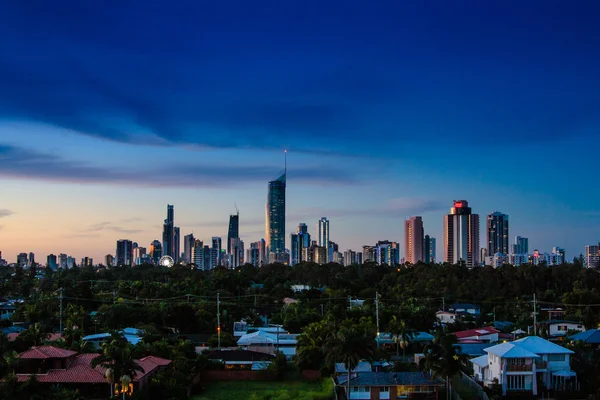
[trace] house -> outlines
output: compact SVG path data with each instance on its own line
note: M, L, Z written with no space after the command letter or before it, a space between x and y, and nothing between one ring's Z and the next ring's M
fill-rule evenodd
M271 333L264 330L258 330L258 331L244 335L237 341L237 345L247 350L257 351L270 354L274 354L279 351L283 353L290 360L296 353L297 337L298 339L299 334L280 333Z
M589 330L570 336L569 339L576 342L581 341L585 343L591 345L600 345L600 329L592 329L594 330Z
M456 318L457 318L456 314L451 312L443 311L440 311L442 310L436 312L436 317L440 324L453 324L456 322Z
M12 302L4 302L0 303L0 320L10 320L14 314L16 310L16 305Z
M348 375L341 375L336 378L336 382L344 391L348 400L361 399L375 400L382 399L399 399L408 398L431 399L437 399L439 388L443 386L443 382L431 378L430 376L420 372L364 372L351 375L350 380L350 394L347 393L347 389Z
M470 360L474 369L474 378L489 387L496 381L502 386L503 395L512 392L528 392L535 396L540 390L538 382L542 383L545 387L560 390L574 388L576 375L570 368L570 355L572 351L537 336L529 336L515 341L499 344L485 349L487 354Z
M434 340L434 336L426 332L413 332L409 343L415 343L426 344L430 343ZM395 336L390 333L380 333L376 338L376 342L380 345L387 347L391 347L396 346Z
M367 361L359 361L354 369L351 370L351 374L354 375L359 373L372 372L373 368L371 363ZM335 363L335 372L336 376L347 374L347 370L344 363Z
M455 303L450 306L449 311L461 316L468 315L478 318L481 314L481 310L480 306L468 303Z
M145 331L134 328L126 328L121 331L119 331L125 338L131 344L135 345L141 341ZM85 336L81 339L82 341L91 342L93 346L97 349L101 348L102 343L111 337L111 333L101 333L97 334Z
M562 337L566 335L568 331L576 331L583 332L586 330L585 326L581 323L573 321L561 320L549 320L538 323L542 325L546 327L549 337L554 338Z
M62 385L78 390L86 397L106 396L110 391L109 385L105 377L106 370L99 366L92 368L92 360L99 355L94 353L79 354L75 351L67 350L51 346L38 346L30 349L18 355L17 378L19 382L28 381L34 374L36 379L40 384L57 385ZM164 359L153 356L149 356L135 361L145 371L136 373L132 383L132 391L142 390L148 385L150 378L160 370L167 367L171 364L171 360Z
M500 331L495 328L491 326L474 329L456 332L454 334L457 338L460 343L496 343L499 339L499 335Z
M253 351L237 349L223 349L217 350L207 351L203 353L210 360L222 363L224 364L226 370L251 370L255 371L260 370L266 370L275 357L274 355Z

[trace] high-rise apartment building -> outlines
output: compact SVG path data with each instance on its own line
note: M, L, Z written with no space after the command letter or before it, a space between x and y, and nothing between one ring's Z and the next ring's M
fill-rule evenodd
M528 238L519 236L515 236L514 254L529 254Z
M93 258L87 257L82 257L80 268L88 267L92 267L93 265Z
M434 264L436 261L436 240L435 238L425 234L424 239L424 262L428 264Z
M143 265L145 261L147 256L146 252L146 248L138 246L138 247L133 248L133 263L136 265Z
M75 267L75 258L71 256L67 257L67 269L71 269L71 268Z
M180 227L174 227L173 230L173 258L175 263L179 263L181 256L181 244Z
M191 255L191 251L194 244L195 239L193 234L189 234L185 236L184 235L183 242L184 249L183 254L183 261L186 262L191 263L192 258Z
M104 263L106 267L112 267L114 264L114 257L110 254L106 254L105 257ZM62 264L62 253L61 256L61 266ZM66 255L65 257L65 266L66 264ZM62 269L62 266L61 267Z
M286 198L286 170L279 178L269 182L266 209L266 239L269 256L269 262L283 262L287 257L285 250L285 220Z
M480 233L479 228L479 215L472 213L467 201L463 200L455 200L449 214L444 216L444 261L451 263L456 264L462 261L469 267L479 266L479 237Z
M406 261L412 264L415 264L425 259L424 248L424 233L422 217L420 216L413 216L406 220L405 221L405 253Z
M353 265L357 263L356 256L356 252L351 250L352 249L347 249L349 250L345 251L343 256L344 266L349 266Z
M267 246L266 242L264 238L260 238L262 239L258 242L259 244L259 266L262 266L268 264L267 247Z
M26 253L21 253L17 255L17 264L21 267L26 267L28 264L28 254Z
M117 241L116 248L115 258L116 266L131 266L133 262L133 250L132 241L123 239Z
M227 241L227 252L228 254L232 254L231 244L231 240L234 239L238 239L239 237L239 212L235 213L237 214L231 215L230 216L229 221Z
M487 238L487 252L489 256L499 253L505 255L509 254L509 219L508 215L498 212L493 212L487 216L486 224Z
M152 261L155 265L158 265L161 257L163 253L162 248L161 242L159 240L155 240L151 243L150 247L150 251L149 254Z
M222 252L222 241L221 237L212 237L211 242L212 240L212 244L211 249L214 249L211 253L211 267L214 268L222 264L221 256Z
M28 265L29 267L33 267L35 264L35 254L32 252L29 253L28 261Z
M244 264L243 258L244 254L244 242L239 238L232 238L230 242L231 242L231 261L230 268L236 268Z
M47 265L46 263L47 268L49 268L53 270L57 269L57 256L53 254L49 254L47 257Z
M68 257L66 254L62 253L60 253L58 259L58 267L62 269L67 269L67 261Z
M329 249L330 241L329 221L326 217L322 217L317 223L317 245L324 248Z
M174 251L174 205L167 205L167 219L164 220L163 230L162 247L163 255L167 255L171 257L175 260Z
M600 268L600 242L596 245L585 245L585 266L588 268Z

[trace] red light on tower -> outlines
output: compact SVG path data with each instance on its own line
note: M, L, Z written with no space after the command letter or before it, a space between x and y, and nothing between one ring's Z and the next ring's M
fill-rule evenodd
M463 203L461 202L454 202L454 207L457 208L461 208L463 207Z

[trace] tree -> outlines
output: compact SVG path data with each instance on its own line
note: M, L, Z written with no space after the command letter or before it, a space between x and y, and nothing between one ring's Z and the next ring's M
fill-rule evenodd
M350 396L350 387L351 371L355 369L358 363L362 358L370 356L373 352L374 337L370 337L365 330L358 326L349 324L349 321L345 321L337 332L329 336L326 342L329 360L335 364L339 361L343 362L347 372L347 395Z
M311 369L320 369L325 358L324 349L327 339L331 335L336 331L330 320L324 320L319 322L315 322L307 325L303 328L301 334L298 338L297 347L297 351L295 361L296 365L302 370Z
M451 386L450 380L461 372L466 369L466 362L468 362L468 357L460 352L460 347L455 345L457 342L456 336L440 331L432 343L425 348L425 356L421 361L421 368L430 371L434 377L439 377L446 380L447 394L447 398L449 398Z
M122 381L127 377L132 380L135 376L136 372L144 372L143 368L137 363L134 357L134 347L120 334L112 331L110 339L102 344L102 350L100 354L92 360L91 367L102 366L107 370L106 378L109 382ZM113 394L112 391L112 383L111 386L111 398Z
M393 316L388 325L388 331L396 344L397 352L398 356L400 346L403 350L403 361L406 357L406 349L407 345L411 342L414 336L414 332L410 329L405 320L400 320L395 316Z

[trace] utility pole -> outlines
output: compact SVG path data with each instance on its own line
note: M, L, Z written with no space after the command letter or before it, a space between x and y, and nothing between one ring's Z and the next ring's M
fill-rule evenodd
M321 311L321 315L323 318L324 312L324 304L320 304Z
M534 324L533 330L534 328L534 336L537 336L537 304L536 295L534 292L533 297L533 302L534 310L533 314Z
M62 337L63 329L63 289L61 286L60 290L60 294L59 297L60 301L60 305L59 332L61 337Z
M443 303L442 311L445 311L445 299L446 298L442 297Z
M221 341L221 336L220 317L220 306L219 293L217 293L217 317L218 325L217 329L218 337L218 348L220 351Z
M379 295L377 291L376 293L375 301L376 311L376 315L377 335L376 339L377 345L378 349L379 347L379 337L380 333L379 316Z

